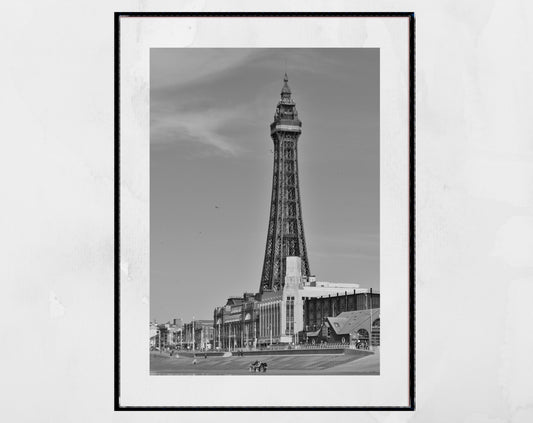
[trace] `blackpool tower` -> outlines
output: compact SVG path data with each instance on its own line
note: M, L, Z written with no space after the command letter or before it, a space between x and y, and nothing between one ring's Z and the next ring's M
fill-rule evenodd
M260 292L280 290L284 284L286 256L297 256L301 258L301 264L302 276L310 276L309 264L304 234L299 185L297 150L298 139L301 133L301 125L288 83L287 73L285 74L284 83L274 117L274 121L270 126L270 131L274 146L274 158L271 202L266 247L260 286Z

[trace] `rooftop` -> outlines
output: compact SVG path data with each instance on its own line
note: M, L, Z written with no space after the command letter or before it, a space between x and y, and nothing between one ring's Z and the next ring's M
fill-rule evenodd
M349 334L354 333L361 329L369 330L370 326L370 318L374 321L380 318L380 308L370 309L354 311L350 311L341 313L336 317L328 317L327 320L331 327L337 335Z

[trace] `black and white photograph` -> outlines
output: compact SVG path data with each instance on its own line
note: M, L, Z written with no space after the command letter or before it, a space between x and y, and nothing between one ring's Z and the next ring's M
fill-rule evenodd
M149 409L162 406L177 410L240 407L267 409L390 407L409 410L414 405L414 150L413 17L411 13L363 14L345 16L261 15L244 16L168 14L119 16L116 23L118 73L119 223L116 322L117 408ZM324 377L339 389L323 391Z
M255 373L271 375L380 375L379 195L380 183L379 138L379 48L297 49L192 49L152 48L150 52L150 371L151 375L233 375Z

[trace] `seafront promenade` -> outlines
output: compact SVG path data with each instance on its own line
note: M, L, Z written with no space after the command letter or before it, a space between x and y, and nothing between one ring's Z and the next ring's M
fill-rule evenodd
M150 375L178 375L182 374L209 375L259 375L259 373L250 373L249 366L251 362L257 360L268 363L268 371L260 376L280 375L379 375L379 350L373 352L358 350L339 350L338 354L332 351L326 354L317 352L308 351L304 354L270 354L266 353L238 355L208 355L206 359L203 353L196 353L196 364L193 363L194 359L192 352L182 354L178 353L172 356L165 353L151 352L150 357Z

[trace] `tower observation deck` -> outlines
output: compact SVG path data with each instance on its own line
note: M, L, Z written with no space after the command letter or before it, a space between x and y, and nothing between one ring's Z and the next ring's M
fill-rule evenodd
M273 123L270 126L270 132L274 145L274 158L271 202L266 247L260 286L260 292L280 290L283 286L285 274L286 256L297 256L301 258L302 277L310 275L303 225L299 185L297 147L302 125L299 119L295 104L291 97L287 74L285 74L281 97L277 105Z

